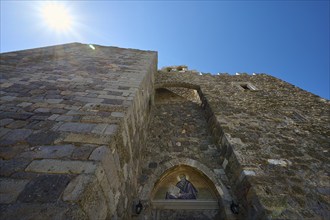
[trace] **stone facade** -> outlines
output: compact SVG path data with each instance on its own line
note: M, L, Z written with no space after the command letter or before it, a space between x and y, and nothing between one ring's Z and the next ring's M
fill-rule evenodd
M213 75L190 71L184 66L170 67L157 71L157 52L98 46L91 47L83 44L74 43L56 46L1 54L0 161L0 219L124 219L324 219L330 215L329 187L330 102L266 74L249 75L245 74L232 76L227 74ZM155 201L156 188L176 172L186 172L192 178L199 176L213 195L212 200L180 201ZM142 207L141 214L136 214L135 207L140 200ZM237 204L238 213L232 212L233 204Z

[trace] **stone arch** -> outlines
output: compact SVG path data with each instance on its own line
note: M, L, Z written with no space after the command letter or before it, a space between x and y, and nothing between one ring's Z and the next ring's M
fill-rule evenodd
M177 97L182 96L182 99L184 96L184 99L194 102L198 104L201 104L203 100L203 95L201 89L199 85L184 82L176 81L173 81L169 82L157 83L155 86L155 100L153 100L153 104L157 103L156 102L156 97L160 97L156 94L161 94L160 91L164 92L165 91L172 93L172 95L176 95ZM166 94L169 95L169 94L170 93Z
M199 171L206 177L214 184L214 188L216 191L219 197L218 196L219 208L225 213L223 213L226 218L231 218L228 216L232 216L230 209L230 204L232 200L232 197L226 186L223 183L220 178L218 178L214 172L206 166L198 161L188 158L178 158L166 162L157 167L154 173L149 176L149 181L145 184L140 192L140 199L146 202L150 203L154 192L154 189L160 179L169 171L174 168L178 166L182 166L182 165L190 167Z
M151 196L152 190L161 176L169 170L176 166L183 165L189 166L199 171L205 175L209 180L213 182L218 193L222 199L226 200L231 201L231 196L227 188L226 187L219 178L216 177L216 174L203 164L195 160L188 158L178 158L176 159L170 160L156 168L155 172L151 175L148 182L143 188L140 198L144 200L148 200Z

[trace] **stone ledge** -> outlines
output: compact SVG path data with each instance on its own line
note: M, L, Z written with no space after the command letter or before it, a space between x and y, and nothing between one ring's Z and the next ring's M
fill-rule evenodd
M94 144L103 145L107 145L110 143L111 139L111 137L109 136L88 134L77 134L71 133L65 137L63 141L69 143L79 143Z
M32 161L29 165L25 170L25 171L30 172L51 173L72 174L89 173L93 173L96 171L97 167L97 163L90 161L68 161L49 159L43 159L41 160L36 160Z

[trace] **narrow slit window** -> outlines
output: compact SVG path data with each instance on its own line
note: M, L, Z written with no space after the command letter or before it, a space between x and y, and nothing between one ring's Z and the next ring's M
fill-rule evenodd
M240 86L245 90L251 90L251 88L246 84L241 84Z
M235 83L237 87L241 90L245 90L246 92L246 90L251 91L257 90L257 88L255 86L248 82L237 82L239 83Z

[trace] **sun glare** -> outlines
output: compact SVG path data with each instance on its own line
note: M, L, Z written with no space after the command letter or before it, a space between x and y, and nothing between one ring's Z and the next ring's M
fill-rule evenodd
M72 28L73 22L72 17L68 8L63 4L57 3L59 2L50 2L46 4L41 8L41 13L44 20L48 27L58 32L63 32L68 31Z

